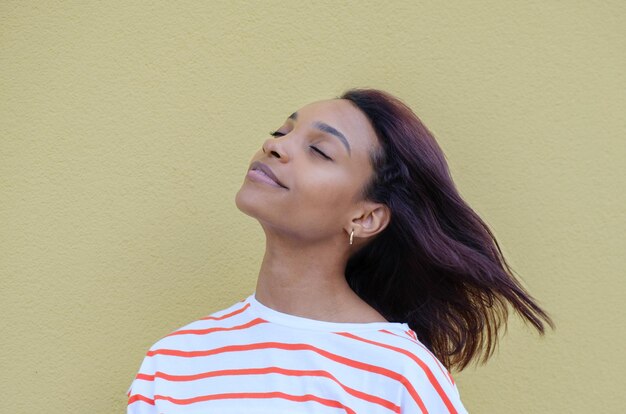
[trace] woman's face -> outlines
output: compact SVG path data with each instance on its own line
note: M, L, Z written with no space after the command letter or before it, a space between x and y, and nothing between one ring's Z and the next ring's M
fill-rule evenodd
M250 168L236 197L236 205L243 212L257 219L266 230L271 229L302 240L321 241L334 237L345 237L351 226L351 222L362 214L363 202L360 197L361 191L373 175L370 154L380 147L374 131L365 115L348 100L336 99L312 103L293 113L263 144L251 159ZM255 162L260 162L269 168L282 187L256 169Z

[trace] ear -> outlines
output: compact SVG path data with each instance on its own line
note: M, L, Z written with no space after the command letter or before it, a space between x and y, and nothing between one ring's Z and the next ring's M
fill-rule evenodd
M357 217L353 218L347 230L348 235L354 229L354 237L357 238L367 239L377 234L386 228L390 221L391 217L390 209L384 204L366 201L362 206Z

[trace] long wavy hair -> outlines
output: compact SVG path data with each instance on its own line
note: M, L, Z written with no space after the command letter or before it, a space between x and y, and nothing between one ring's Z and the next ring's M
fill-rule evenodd
M349 285L358 295L390 321L405 322L416 332L420 341L431 350L448 369L462 370L472 361L484 363L491 357L498 342L500 328L506 327L510 307L543 335L545 323L554 328L552 320L514 276L494 236L484 221L464 202L454 184L442 150L431 133L409 107L392 95L376 89L350 89L339 97L349 100L369 118L378 138L381 148L370 156L375 175L363 190L363 198L388 205L391 212L391 220L385 229L348 259L345 274Z

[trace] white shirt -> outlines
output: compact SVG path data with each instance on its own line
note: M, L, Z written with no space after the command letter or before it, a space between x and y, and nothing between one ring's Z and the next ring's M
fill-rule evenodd
M278 312L258 302L253 294L228 308L186 325L156 342L149 350L128 392L128 414L193 414L206 413L233 414L237 413L258 414L314 413L318 414L467 413L461 402L456 385L446 369L418 339L407 324L394 322L342 323L320 321Z

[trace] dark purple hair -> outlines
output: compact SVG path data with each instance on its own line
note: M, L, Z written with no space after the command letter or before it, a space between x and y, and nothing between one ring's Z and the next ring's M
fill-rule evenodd
M386 204L391 210L391 220L387 227L372 240L349 258L345 273L348 283L355 292L390 321L405 322L415 331L420 339L448 369L463 370L473 359L485 363L496 347L500 328L507 323L509 306L543 335L545 322L554 328L552 320L514 276L489 228L461 197L453 182L443 152L430 132L408 106L387 92L371 89L350 89L339 98L350 100L370 121L379 139L380 150L370 156L375 173L363 192L363 198Z

